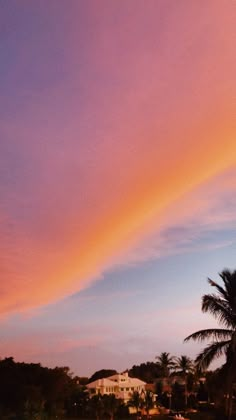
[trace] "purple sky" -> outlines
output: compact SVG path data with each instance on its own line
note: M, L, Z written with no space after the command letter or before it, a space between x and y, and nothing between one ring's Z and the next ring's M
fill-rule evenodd
M236 233L236 158L235 125L236 64L233 38L235 30L235 9L232 1L226 4L219 0L200 2L157 0L110 1L42 0L36 2L11 0L0 4L1 49L0 146L0 236L1 306L0 357L12 356L16 359L48 365L67 365L78 375L89 375L101 368L124 369L138 363L153 359L162 351L195 357L200 347L195 344L183 344L183 338L198 328L214 325L214 321L200 311L202 293L208 293L207 277L217 278L217 273L226 268L235 269Z

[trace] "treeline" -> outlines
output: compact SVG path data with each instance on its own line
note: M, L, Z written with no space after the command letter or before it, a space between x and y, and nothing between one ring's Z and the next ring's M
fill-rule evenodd
M96 372L89 378L73 376L68 367L57 367L53 369L41 366L41 364L16 363L12 357L0 360L0 419L19 420L85 419L92 419L96 418L109 419L115 416L120 419L129 417L128 408L121 400L117 400L114 395L110 395L89 397L86 387L88 382L114 374L117 371L110 369L103 369ZM214 401L223 402L222 383L225 379L218 371L206 374L203 382L193 371L187 374L183 383L176 382L170 368L173 358L167 353L163 353L157 362L149 362L134 366L129 371L129 376L133 376L153 384L152 393L157 395L157 401L158 405L168 408L182 409L188 407L197 407L199 401ZM186 391L188 396L185 402ZM138 403L133 401L134 406Z
M53 418L61 417L66 413L70 415L73 408L73 404L77 397L79 390L77 377L72 377L68 367L57 367L53 369L43 367L39 364L18 363L11 357L0 361L0 418L22 419Z
M129 376L138 378L143 381L147 383L153 383L156 379L161 377L161 370L157 363L147 361L149 362L143 363L139 365L135 365L130 369L128 370Z
M115 413L118 418L127 418L128 414L128 407L124 405L123 401L117 400L114 395L96 396L90 399L86 388L89 378L83 377L73 376L68 367L61 367L49 368L33 363L20 363L16 362L11 357L0 360L0 420L44 420L67 419L89 419L94 420L96 415L97 418L110 419ZM102 370L94 374L90 379L107 376L117 371L113 370Z

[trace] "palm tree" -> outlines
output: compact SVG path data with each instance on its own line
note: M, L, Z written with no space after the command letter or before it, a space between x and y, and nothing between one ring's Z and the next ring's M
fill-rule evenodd
M93 396L92 396L89 401L89 408L93 415L95 415L96 420L100 420L102 412L103 406L103 401L102 396L101 394L97 394Z
M166 352L163 352L159 355L161 356L156 356L157 362L157 366L159 367L161 375L165 378L168 378L170 375L171 370L173 370L175 366L175 358L174 356L170 356L170 353Z
M157 361L157 365L160 371L161 375L165 382L167 382L168 388L169 408L170 409L171 409L171 405L172 391L170 381L170 374L172 370L173 370L175 366L176 359L175 357L170 355L171 354L167 352L163 352L159 355L161 356L156 356Z
M225 367L227 370L227 392L228 396L227 413L229 420L232 418L232 407L233 383L235 379L236 365L236 270L234 271L225 270L219 274L223 282L223 286L220 285L213 281L208 279L209 284L217 289L217 294L208 294L203 296L202 301L202 312L212 314L218 322L221 328L206 329L198 331L188 336L184 341L188 341L192 339L195 341L203 341L210 338L212 340L210 344L200 352L196 359L197 367L201 370L206 370L213 360L223 355L226 355L226 362Z
M141 408L142 404L143 401L139 392L138 391L134 391L129 401L129 404L130 406L135 408L136 410L137 416L137 420L139 417L139 409Z
M153 409L154 403L153 398L153 394L150 390L146 390L143 401L143 406L146 412L147 418L148 420L149 416L149 412L152 407Z
M114 394L105 394L103 397L103 404L104 412L110 415L110 420L114 420L114 416L121 402L121 400L116 398Z
M187 406L188 399L187 390L187 376L188 374L193 372L193 363L191 359L187 356L186 355L182 355L176 359L175 368L175 372L176 374L181 376L184 378L185 394L185 409Z

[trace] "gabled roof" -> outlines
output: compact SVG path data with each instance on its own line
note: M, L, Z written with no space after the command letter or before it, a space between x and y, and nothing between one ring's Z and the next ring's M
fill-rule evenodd
M134 386L139 386L144 385L147 383L137 378L130 377L126 374L115 374L111 376L110 375L109 379L115 381L115 382L120 384L124 383Z
M103 379L99 379L92 382L87 385L88 388L94 388L102 386L109 387L114 387L116 384L116 382L111 380L108 378L101 378Z
M121 387L124 386L135 387L142 386L146 385L146 383L138 378L134 378L130 377L126 374L116 374L106 378L99 379L97 380L92 382L87 385L88 388L111 387L117 386Z

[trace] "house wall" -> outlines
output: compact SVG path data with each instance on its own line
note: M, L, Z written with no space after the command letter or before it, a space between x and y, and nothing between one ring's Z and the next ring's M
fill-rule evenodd
M145 390L146 383L137 383L138 379L129 377L127 373L122 375L120 374L114 375L108 378L98 380L96 384L94 384L94 388L88 386L89 391L91 396L95 394L107 395L111 394L115 394L116 398L120 398L126 402L130 399L134 391L136 391L140 393Z

